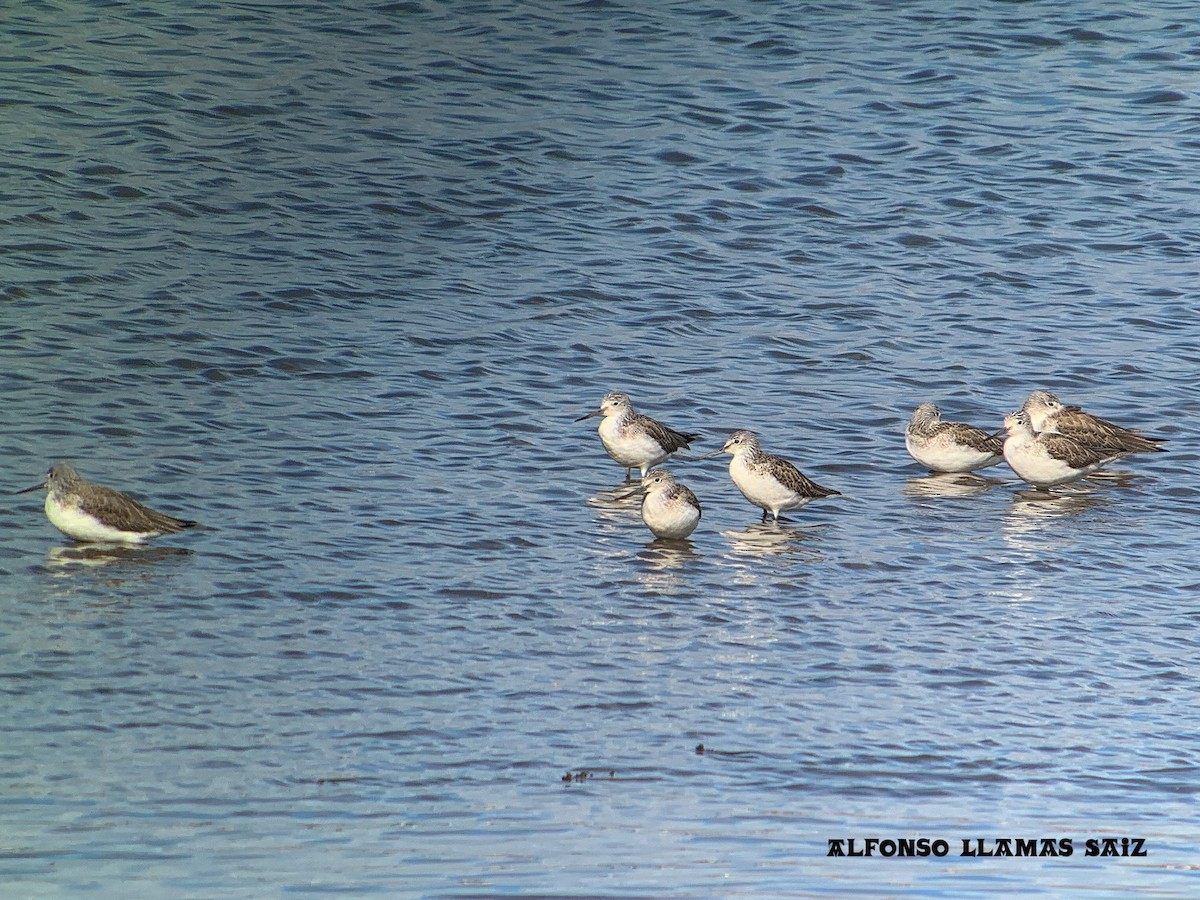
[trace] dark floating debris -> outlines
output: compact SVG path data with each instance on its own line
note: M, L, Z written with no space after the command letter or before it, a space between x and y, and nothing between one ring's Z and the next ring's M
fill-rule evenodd
M695 750L696 755L703 755L705 752L705 748L703 743L701 743L696 745Z
M595 777L595 773L582 769L576 772L567 771L563 776L561 780L566 783L575 782L581 782ZM609 770L608 775L610 779L615 778L615 770Z

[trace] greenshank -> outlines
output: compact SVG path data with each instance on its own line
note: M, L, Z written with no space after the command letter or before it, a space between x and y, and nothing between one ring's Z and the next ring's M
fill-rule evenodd
M652 467L664 462L672 453L687 447L701 435L676 431L648 416L635 412L629 396L621 392L609 392L601 402L599 408L578 418L576 422L597 416L603 417L598 427L599 436L609 456L626 469L626 482L632 480L632 468L639 468L643 479Z
M1004 423L1007 434L1003 449L1005 460L1018 476L1035 487L1041 489L1076 481L1098 470L1107 464L1126 455L1127 451L1117 448L1085 443L1070 436L1049 431L1035 432L1029 415L1024 409L1005 416Z
M677 481L672 473L665 469L653 469L641 480L641 491L643 495L641 506L641 516L647 527L659 538L676 540L688 537L696 528L701 518L702 513L700 504L694 493L685 485ZM634 496L635 491L623 496Z
M752 431L740 430L732 433L721 449L707 456L725 453L733 455L728 469L732 479L747 501L762 509L764 522L769 512L778 523L780 512L797 509L812 500L841 494L837 491L820 486L805 476L787 460L762 450L757 436Z
M906 449L915 460L933 472L944 473L965 473L995 465L1003 460L1003 440L966 423L941 421L939 408L934 403L923 403L913 412L905 433Z
M149 538L178 532L198 524L193 521L176 518L150 509L123 492L87 481L70 465L59 462L50 467L45 481L16 493L21 494L47 488L45 511L52 525L67 536L79 542L96 543L140 543Z
M1053 432L1068 436L1086 444L1101 447L1116 447L1128 453L1165 452L1166 448L1159 446L1166 439L1148 437L1133 429L1127 428L1086 412L1077 406L1066 406L1051 392L1044 390L1034 390L1025 402L1021 409L1028 414L1034 432Z

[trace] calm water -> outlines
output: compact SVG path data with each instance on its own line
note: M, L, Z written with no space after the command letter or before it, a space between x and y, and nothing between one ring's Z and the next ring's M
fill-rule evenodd
M1200 242L1200 32L1193 4L911 4L589 3L19 5L5 13L0 75L0 334L5 482L13 490L33 484L55 458L207 527L125 554L80 550L51 529L32 494L4 503L0 593L0 892L4 897L367 894L432 897L834 897L1199 893L1200 571L1196 551ZM976 489L928 478L903 452L902 425L919 401L989 428L1037 387L1170 440L1170 453L1125 461L1115 477L1032 498L1003 466ZM722 460L671 465L705 504L702 526L684 548L653 544L589 423L572 422L614 388L714 450L730 429L749 426L816 480L843 492L769 528L731 486ZM945 838L945 859L828 859L829 838ZM962 858L962 838L1072 838L1070 859ZM1144 837L1146 858L1086 858L1087 837Z

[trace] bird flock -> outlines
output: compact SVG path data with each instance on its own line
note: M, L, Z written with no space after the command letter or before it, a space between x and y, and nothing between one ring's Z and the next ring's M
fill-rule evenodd
M991 434L970 424L942 421L937 405L923 402L913 413L905 431L906 449L915 460L935 473L972 473L1005 461L1021 479L1041 490L1078 480L1130 454L1163 452L1163 438L1150 437L1063 403L1049 391L1035 390L1020 409L1004 417L1004 429ZM628 394L611 391L596 408L575 421L601 416L597 432L608 455L625 469L628 483L635 467L641 471L641 485L622 498L642 493L641 516L648 528L660 539L685 539L697 528L703 512L695 494L666 470L654 468L701 436L676 430L635 410ZM159 513L118 490L89 482L66 463L57 463L49 469L45 481L17 493L46 489L45 511L52 525L79 542L133 544L196 526L196 522ZM781 513L798 509L812 500L838 496L840 492L813 482L786 459L763 450L757 435L750 430L733 431L721 448L692 461L728 454L731 480L747 500L778 523Z
M1061 402L1052 392L1036 389L1020 409L1004 417L1004 428L993 433L965 423L942 421L937 405L925 402L915 409L905 431L905 445L911 457L934 473L973 473L1004 461L1023 480L1041 491L1078 480L1134 453L1164 452L1163 438L1150 437ZM635 410L629 395L613 391L603 398L598 408L575 421L601 416L598 433L608 455L626 469L626 482L631 481L634 467L641 471L641 485L618 499L642 494L641 517L649 529L660 539L679 540L688 537L698 525L703 511L694 493L665 469L654 468L679 451L689 449L699 434L678 431ZM720 449L689 461L705 460L723 453L732 455L728 470L733 481L745 498L777 523L782 512L794 510L815 499L837 496L840 492L815 483L784 458L764 451L754 431L734 431Z

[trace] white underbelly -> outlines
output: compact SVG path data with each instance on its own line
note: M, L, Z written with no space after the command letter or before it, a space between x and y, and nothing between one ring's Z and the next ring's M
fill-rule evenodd
M1034 440L1015 442L1010 438L1005 444L1005 458L1009 465L1023 480L1040 487L1048 487L1066 483L1080 479L1101 467L1102 462L1079 469L1071 467L1065 462L1051 456Z
M932 470L942 472L968 472L996 464L1001 460L1001 456L985 451L980 451L950 440L928 439L923 441L906 435L906 446L910 454L922 465Z
M644 501L641 509L643 521L657 537L677 539L686 537L694 531L701 517L700 511L689 503L677 501L673 502L657 494L650 494Z
M90 515L81 511L77 506L60 504L52 499L52 495L47 495L45 509L48 519L55 528L72 539L83 542L102 543L140 543L151 535L125 531L106 525Z
M599 436L608 454L618 463L628 468L637 467L648 468L665 460L667 455L660 444L644 431L632 428L626 429L606 419L598 428Z
M749 502L774 513L794 509L803 505L809 498L803 497L781 483L768 473L758 471L745 463L739 458L735 458L730 465L730 473L732 480Z

